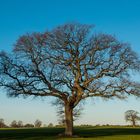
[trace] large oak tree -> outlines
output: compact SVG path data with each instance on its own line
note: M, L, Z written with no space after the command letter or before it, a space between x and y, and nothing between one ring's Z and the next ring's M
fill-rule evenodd
M92 26L81 24L66 24L58 27L50 31L47 31L43 33L37 33L27 34L20 37L17 41L11 54L7 54L6 52L0 52L0 86L5 88L9 96L15 96L23 95L24 97L31 96L43 96L41 97L52 96L58 98L64 102L65 110L65 118L66 122L65 135L71 136L73 133L73 109L83 100L90 97L113 98L118 98L123 99L130 95L139 96L139 83L132 81L131 75L133 70L135 72L140 70L140 63L139 59L137 55L131 48L129 44L118 41L114 36L106 34L101 34L93 33Z

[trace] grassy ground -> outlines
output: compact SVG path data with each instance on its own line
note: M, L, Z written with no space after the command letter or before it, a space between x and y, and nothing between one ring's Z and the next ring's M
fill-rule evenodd
M64 129L62 128L43 128L35 129L37 128L29 129L0 129L0 140L140 140L140 128L135 128L117 127L80 127L76 127L74 130L75 134L79 137L75 138L63 138L58 136L58 134L64 132Z

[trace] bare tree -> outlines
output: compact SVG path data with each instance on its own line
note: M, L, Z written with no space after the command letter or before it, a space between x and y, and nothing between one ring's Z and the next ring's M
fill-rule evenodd
M34 124L34 126L39 128L40 126L41 128L42 122L41 121L37 119Z
M17 121L15 120L13 120L10 125L10 126L14 128L18 127Z
M24 127L31 128L35 127L34 126L33 124L28 123L24 125Z
M1 118L0 121L0 128L2 128L6 127L5 122L4 124L4 119Z
M139 113L137 111L133 110L129 110L125 112L125 120L132 123L132 126L135 127L138 120L139 121L140 120L140 116L138 116Z
M6 89L8 95L16 97L23 94L23 97L33 96L37 97L42 96L40 97L52 96L58 98L64 102L65 108L65 120L66 126L65 131L65 135L71 136L73 133L73 109L83 100L90 97L98 97L110 99L115 98L123 99L130 95L140 96L140 89L139 91L140 84L132 80L131 76L133 71L135 72L140 70L140 63L139 59L137 55L131 48L129 44L120 42L114 37L110 35L104 34L92 34L92 27L93 26L75 23L62 25L50 31L39 33L27 34L20 37L17 41L11 54L7 54L6 52L0 52L0 86Z
M53 127L53 125L54 124L50 123L49 122L48 127Z
M17 125L19 128L23 127L23 122L19 120L17 123Z

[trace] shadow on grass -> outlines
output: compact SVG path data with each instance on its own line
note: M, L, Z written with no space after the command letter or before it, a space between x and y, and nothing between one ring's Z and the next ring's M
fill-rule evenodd
M42 140L47 138L47 140L50 139L52 140L53 139L51 138L56 139L57 135L60 133L64 132L64 128L34 128L32 129L0 129L0 140L8 140L6 139L13 140L34 140L39 139L37 140Z
M76 134L80 136L81 137L89 138L91 137L95 137L108 136L123 135L140 135L140 128L130 128L132 127L128 128L122 128L124 127L120 128L112 128L114 127L110 128L112 127L108 128L100 128L102 127L98 128L92 127L89 127L85 128L76 128L75 130Z
M53 140L58 138L58 134L64 132L64 128L41 128L37 129L35 128L33 129L0 129L0 140L34 140ZM84 138L88 138L93 137L93 138L97 137L108 136L127 135L140 135L140 128L115 128L111 127L109 128L105 128L99 127L101 128L91 127L78 127L74 129L75 134L79 136L80 137Z

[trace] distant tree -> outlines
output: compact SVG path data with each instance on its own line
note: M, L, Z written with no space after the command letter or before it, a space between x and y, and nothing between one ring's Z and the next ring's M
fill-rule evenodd
M139 122L140 120L140 116L137 115L140 113L134 110L129 110L125 112L125 119L127 122L131 122L132 126L135 127L138 120Z
M35 127L33 126L35 125L31 124L28 123L23 126L29 128Z
M47 125L45 124L43 124L43 127L47 127Z
M42 33L37 33L27 34L20 37L15 44L13 51L9 55L5 52L0 52L0 87L4 88L9 96L17 97L18 96L23 95L23 97L33 96L38 97L44 97L51 96L58 98L64 102L65 110L65 135L72 136L73 132L73 111L76 106L81 102L86 99L91 97L95 98L99 97L103 99L108 99L117 98L122 99L126 98L130 95L140 96L140 83L135 81L131 78L132 74L132 71L136 72L140 72L140 60L137 54L132 50L130 45L126 43L120 41L115 37L111 35L101 33L97 34L96 32L94 35L92 28L94 26L88 25L75 23L65 24L66 25L59 26L53 30Z
M49 123L48 127L53 127L53 124L51 123Z
M0 121L0 128L2 128L6 127L5 122L4 124L4 119L1 118Z
M14 128L18 127L17 121L15 120L13 120L10 125L10 126Z
M42 123L41 121L37 119L34 124L35 127L41 127Z
M23 122L22 121L18 121L17 124L17 126L20 127L18 128L23 127Z

